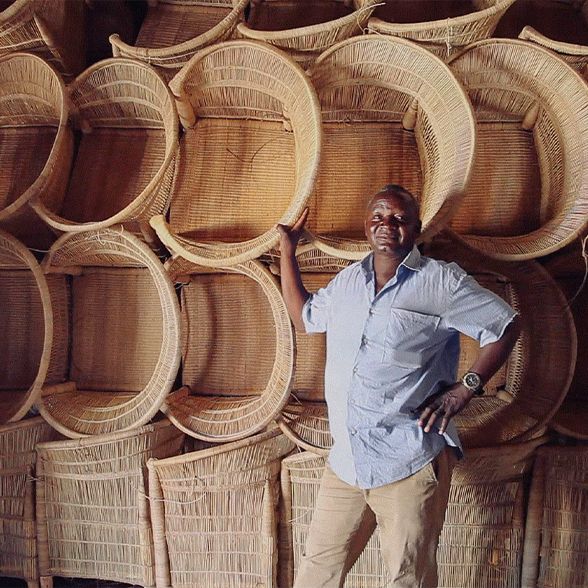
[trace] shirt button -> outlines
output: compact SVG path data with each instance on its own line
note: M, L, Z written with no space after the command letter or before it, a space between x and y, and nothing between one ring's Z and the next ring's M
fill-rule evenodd
M357 374L358 370L357 366L356 368L355 366L352 371L353 371L354 374Z
M375 312L373 308L370 308L368 312L368 313L371 317L374 313Z
M354 436L356 435L357 431L355 429L351 429L350 432L351 435Z
M364 346L367 344L367 338L364 334L364 336L362 336L361 341L361 345Z

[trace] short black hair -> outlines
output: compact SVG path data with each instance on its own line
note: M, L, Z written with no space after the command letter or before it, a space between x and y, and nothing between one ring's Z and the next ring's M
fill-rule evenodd
M415 208L417 214L417 218L420 218L420 207L419 203L413 194L401 185L393 184L387 184L379 190L373 195L370 198L368 204L378 195L383 193L394 194L401 196L408 200L412 202Z

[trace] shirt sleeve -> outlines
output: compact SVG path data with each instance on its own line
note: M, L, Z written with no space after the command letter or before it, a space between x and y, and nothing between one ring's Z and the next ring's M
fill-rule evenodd
M464 273L458 280L457 284L449 300L448 311L444 318L447 326L477 340L481 347L494 342L501 338L506 328L517 314L502 298L482 286L472 277Z
M302 311L302 319L307 333L321 333L326 331L332 300L334 284L334 278L324 288L320 288L317 292L311 293L304 305Z

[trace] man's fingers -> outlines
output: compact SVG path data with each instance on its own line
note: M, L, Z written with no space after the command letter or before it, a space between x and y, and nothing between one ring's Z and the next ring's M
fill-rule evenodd
M307 207L306 207L298 219L295 223L292 228L292 230L297 231L301 231L304 226L308 216L309 212L309 208Z
M444 434L447 427L449 423L451 417L449 414L445 414L442 419L441 424L439 428L439 434Z

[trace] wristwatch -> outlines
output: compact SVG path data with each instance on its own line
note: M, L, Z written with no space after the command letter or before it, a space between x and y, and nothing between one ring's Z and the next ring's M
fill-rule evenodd
M475 395L480 396L484 394L483 384L480 375L475 372L465 372L460 382Z

